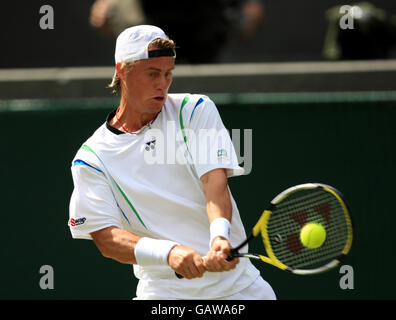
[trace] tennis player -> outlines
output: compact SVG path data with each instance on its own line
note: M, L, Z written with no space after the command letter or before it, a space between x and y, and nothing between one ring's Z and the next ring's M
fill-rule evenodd
M215 105L207 96L187 94L168 94L175 65L175 45L159 27L142 25L126 29L117 38L115 53L116 70L111 87L120 92L120 105L108 115L106 120L81 147L73 160L71 169L74 183L74 190L71 197L69 225L73 238L92 239L104 257L111 258L124 264L133 264L134 274L139 280L135 299L276 299L273 290L248 259L226 260L231 247L241 242L246 236L236 204L229 189L227 179L245 173L238 163L231 140L223 124ZM176 274L185 277L180 280Z

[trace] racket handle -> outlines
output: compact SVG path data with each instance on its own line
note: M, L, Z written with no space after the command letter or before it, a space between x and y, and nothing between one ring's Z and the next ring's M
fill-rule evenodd
M176 277L179 279L183 279L184 277L176 272L175 273Z
M238 250L234 249L231 249L230 251L230 255L228 256L226 260L228 261L232 261L235 257L238 257L238 252L239 254Z

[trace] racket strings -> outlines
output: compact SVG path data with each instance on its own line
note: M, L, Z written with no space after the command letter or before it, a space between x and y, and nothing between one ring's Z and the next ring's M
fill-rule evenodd
M345 216L344 210L338 199L328 192L322 189L317 189L306 191L299 191L283 200L276 207L270 217L267 229L270 242L274 254L281 262L290 267L298 269L308 269L329 262L340 255L346 243L348 235L348 228ZM322 224L326 230L326 239L323 245L316 249L310 249L303 246L300 240L300 231L304 224L314 222Z

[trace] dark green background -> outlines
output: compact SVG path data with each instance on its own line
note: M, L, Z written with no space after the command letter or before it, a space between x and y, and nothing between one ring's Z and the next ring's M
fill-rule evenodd
M342 275L337 268L325 274L303 277L286 273L271 266L254 262L260 269L264 278L272 285L279 299L395 299L396 277L394 273L394 227L396 220L393 202L396 189L394 185L395 174L396 102L349 102L340 100L336 102L264 103L224 103L215 100L227 129L253 129L253 171L247 176L231 178L229 182L246 228L250 229L261 212L276 194L289 186L306 182L323 182L334 186L342 191L350 205L355 225L356 236L354 246L346 263L352 266L354 271L354 290L340 290L339 282ZM103 258L91 241L72 239L67 224L69 199L73 188L70 170L71 160L82 142L103 122L112 104L98 102L92 109L83 109L84 102L47 102L48 108L40 111L4 111L0 113L1 158L0 162L1 190L1 274L0 299L131 299L135 294L136 281L133 276L132 267ZM54 269L54 290L42 290L39 286L41 275L38 271L42 265L51 265ZM261 248L258 242L252 250Z

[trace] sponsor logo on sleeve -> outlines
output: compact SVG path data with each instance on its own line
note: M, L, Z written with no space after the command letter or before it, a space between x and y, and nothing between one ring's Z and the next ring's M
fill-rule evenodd
M86 219L85 217L81 217L83 218L79 218L77 219L71 218L69 222L70 226L74 227L77 226L81 225L85 223Z

